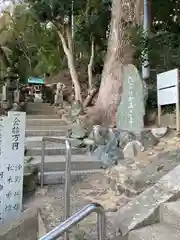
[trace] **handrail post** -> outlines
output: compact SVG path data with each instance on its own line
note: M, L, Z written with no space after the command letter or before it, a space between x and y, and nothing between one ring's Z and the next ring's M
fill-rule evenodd
M98 212L97 219L97 228L98 240L105 240L106 238L106 220L104 215L103 214L99 214Z
M71 144L69 140L67 140L65 141L66 149L66 154L65 159L66 163L65 176L65 199L64 197L65 201L65 220L67 220L70 216L70 194L71 178ZM68 232L65 232L64 238L65 240L69 240Z
M45 140L46 139L42 138L42 146L41 161L41 169L40 184L41 188L43 188L44 184L44 170L45 156Z

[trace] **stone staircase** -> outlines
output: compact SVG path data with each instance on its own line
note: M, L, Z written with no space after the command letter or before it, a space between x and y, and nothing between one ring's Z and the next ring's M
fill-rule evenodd
M163 203L160 205L159 212L159 223L155 224L135 230L131 231L128 236L129 237L124 237L124 239L133 240L139 240L143 239L150 240L166 240L170 239L172 240L176 240L180 239L180 201L175 201L177 202L171 202Z
M48 104L44 103L28 103L27 117L26 124L26 149L27 147L26 155L34 157L31 163L36 165L38 170L40 171L41 154L42 150L41 146L42 144L42 137L45 136L60 138L66 136L69 126L56 115L53 110L53 107ZM66 151L64 144L48 142L47 141L45 150L44 183L47 184L56 184L64 182L65 159L64 155ZM101 168L101 164L98 160L93 160L91 156L86 153L87 152L86 148L78 148L74 146L72 140L72 181L74 178L80 177L93 172Z

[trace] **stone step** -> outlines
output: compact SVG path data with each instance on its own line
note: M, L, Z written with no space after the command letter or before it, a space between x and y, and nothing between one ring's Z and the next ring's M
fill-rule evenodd
M53 108L52 104L51 106L50 103L36 102L28 102L27 104L28 108L33 109L49 108Z
M27 107L26 107L28 115L29 114L41 114L41 113L46 115L47 113L47 115L54 114L54 107L52 106L48 103L42 103L38 102L30 103L31 102L27 103Z
M77 171L97 169L101 169L102 165L102 163L89 155L72 155L71 162L71 168L73 171ZM65 156L47 156L46 158L45 156L44 171L47 172L51 172L64 171L65 169ZM40 173L41 167L41 156L35 156L33 160L32 159L31 164L36 165L37 168Z
M26 119L26 126L58 126L67 125L66 122L60 119L40 119L34 118L36 119Z
M37 129L32 130L34 129L26 129L25 135L27 136L25 137L41 137L42 139L42 136L47 136L51 137L54 136L52 137L57 136L55 137L60 136L66 136L67 132L67 128L63 130L62 128L54 129L41 129L41 128L39 129L35 128Z
M160 222L169 224L170 225L175 228L180 229L180 201L176 201L178 202L169 202L161 204L160 209Z
M45 150L45 156L59 155L63 155L67 152L66 151L65 145L61 144L60 143L58 147L46 147ZM27 148L26 155L27 156L41 156L42 152L42 148L35 147L33 148ZM71 151L73 155L74 154L76 155L80 154L83 154L87 152L87 149L85 148L78 148L72 147Z
M169 227L171 226L160 224L155 224L153 225L135 230L134 230L129 233L128 240L167 240L171 239L172 240L176 240L180 239L180 230L176 230L176 229Z
M43 125L37 126L28 126L27 124L26 129L27 130L49 130L47 131L56 130L66 130L66 131L71 128L71 125L66 125L62 124L64 125L58 125L60 126L55 125L55 127L52 123L52 125L44 126Z
M26 116L28 120L31 119L59 119L59 116L54 114L52 115L41 115L37 114L39 115L33 115L30 114L26 115Z
M44 185L59 184L64 184L65 182L65 175L64 171L58 171L54 172L44 172ZM71 181L74 185L77 182L81 181L86 178L91 176L96 173L103 173L104 171L105 170L101 170L93 169L95 170L72 171L71 174ZM40 173L38 173L38 182L40 185Z
M41 148L42 146L42 141L43 137L41 136L32 136L30 137L26 137L25 142L27 148L32 148L36 147ZM60 139L64 140L66 139L71 141L71 145L72 147L76 147L81 146L79 145L83 142L82 141L74 139L68 138L65 136L54 136L51 138L59 140ZM58 148L60 143L56 142L46 141L45 144L46 147L56 147ZM47 135L46 137L48 137ZM61 143L63 143L62 141Z

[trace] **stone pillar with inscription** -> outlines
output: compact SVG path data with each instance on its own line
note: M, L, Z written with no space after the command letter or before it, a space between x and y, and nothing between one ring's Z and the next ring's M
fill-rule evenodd
M128 64L130 65L124 66L123 73L123 90L120 104L119 105L117 110L116 123L118 130L126 130L132 132L138 136L140 136L140 134L144 127L145 104L144 101L144 92L142 79L141 79L137 69L134 65Z
M25 113L21 112L8 112L8 117L1 117L0 120L0 181L0 199L1 197L0 204L0 222L5 224L16 219L20 216L22 209L23 182L24 162L24 155L25 133L25 121L26 117Z

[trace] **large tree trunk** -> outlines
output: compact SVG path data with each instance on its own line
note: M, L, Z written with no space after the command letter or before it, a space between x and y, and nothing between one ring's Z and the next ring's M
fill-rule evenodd
M122 66L125 64L133 63L134 48L131 43L130 32L131 27L136 24L135 23L139 24L142 13L143 0L112 0L112 6L111 27L108 44L108 48L104 66L99 94L96 104L96 108L98 109L98 113L101 109L101 118L103 115L103 120L105 119L109 121L114 125L117 106L120 100L122 91L122 81L123 77Z
M69 26L66 26L65 32L66 36L65 37L60 29L58 30L58 34L61 40L64 51L66 55L68 61L68 65L74 88L75 92L75 100L81 103L82 103L81 89L79 81L77 72L75 66L73 51L73 45L72 36L69 29Z

